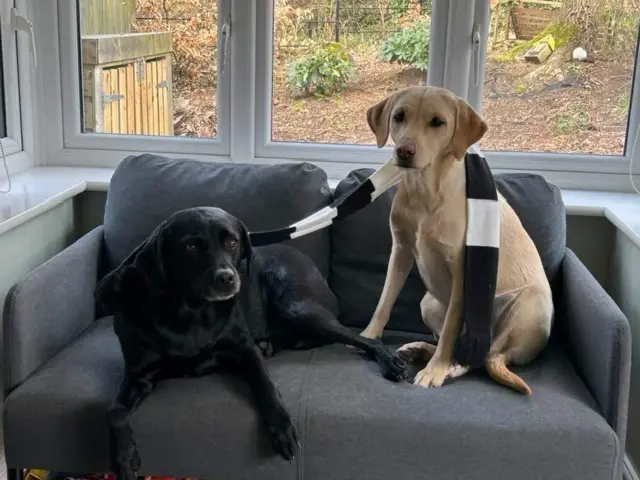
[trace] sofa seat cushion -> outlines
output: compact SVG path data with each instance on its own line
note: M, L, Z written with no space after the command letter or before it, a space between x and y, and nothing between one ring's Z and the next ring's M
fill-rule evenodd
M225 374L201 378L163 381L133 416L132 425L137 437L143 465L142 474L214 478L372 480L429 478L520 479L609 479L617 457L617 437L596 410L592 398L561 351L551 345L532 365L518 371L534 390L528 398L491 382L482 372L467 375L439 389L425 389L406 383L395 384L382 378L375 362L365 361L358 352L339 345L305 351L284 352L268 360L269 369L297 425L302 447L293 465L273 455L244 382ZM73 343L7 397L5 411L6 456L8 467L23 466L61 471L105 472L109 467L105 412L116 391L122 371L121 355L109 318L100 320ZM46 409L40 402L47 397Z
M108 263L110 267L116 266L168 216L181 209L199 206L213 206L222 208L244 221L250 230L267 230L285 227L328 205L333 197L328 185L326 173L316 166L305 162L274 165L257 165L230 163L213 163L184 159L175 159L149 154L126 157L117 167L110 182L105 209L104 224L104 236ZM325 229L288 242L312 258L326 277L329 270L329 230Z
M383 288L392 244L389 217L393 200L397 187L390 189L365 208L331 226L331 265L330 286L338 298L342 322L358 329L366 327L375 309ZM565 211L560 190L539 175L524 173L495 174L496 187L516 212L540 253L543 265L550 281L555 284L564 254L566 238L566 224ZM421 319L419 304L425 292L425 287L414 264L392 310L388 328L413 332L427 332ZM361 168L353 171L338 184L334 194L337 198L367 179L375 170L368 168Z

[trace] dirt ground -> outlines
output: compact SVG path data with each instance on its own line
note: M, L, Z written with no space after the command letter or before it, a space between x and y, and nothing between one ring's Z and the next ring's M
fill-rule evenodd
M483 113L489 125L489 131L480 144L483 149L498 150L609 154L622 155L633 72L633 62L596 61L592 64L569 61L567 52L557 51L541 66L518 60L501 63L491 58L486 63ZM275 62L273 110L273 138L277 141L302 141L306 142L374 144L374 138L366 123L365 112L369 106L398 89L420 83L424 75L414 69L378 62L374 50L353 55L360 77L340 93L324 99L293 96L284 84L284 68L281 60ZM211 104L214 89L183 90L177 85L174 92L176 135L210 137L215 135L216 113Z

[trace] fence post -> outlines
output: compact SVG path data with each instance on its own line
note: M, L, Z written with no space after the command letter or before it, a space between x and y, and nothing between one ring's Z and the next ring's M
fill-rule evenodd
M336 0L336 4L335 23L334 27L335 41L339 43L339 39L340 17L340 0Z

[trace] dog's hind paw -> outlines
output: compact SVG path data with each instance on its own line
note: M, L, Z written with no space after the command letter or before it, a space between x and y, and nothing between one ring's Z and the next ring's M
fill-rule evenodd
M405 344L396 350L399 356L406 361L413 362L429 360L435 352L436 346L430 344L425 342L418 341Z

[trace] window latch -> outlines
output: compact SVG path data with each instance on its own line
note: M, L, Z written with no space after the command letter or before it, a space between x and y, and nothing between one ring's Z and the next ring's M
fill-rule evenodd
M222 57L220 60L221 66L221 70L220 75L223 77L227 58L229 40L231 33L231 18L228 14L225 19L221 30L222 40Z
M480 79L480 47L481 43L480 26L479 24L474 24L472 32L472 42L473 54L474 86L477 87L479 83Z
M16 8L14 6L11 10L11 28L15 31L21 31L29 33L30 37L30 47L33 60L35 68L37 66L36 47L35 42L35 37L33 25L27 18L23 16L18 13Z

